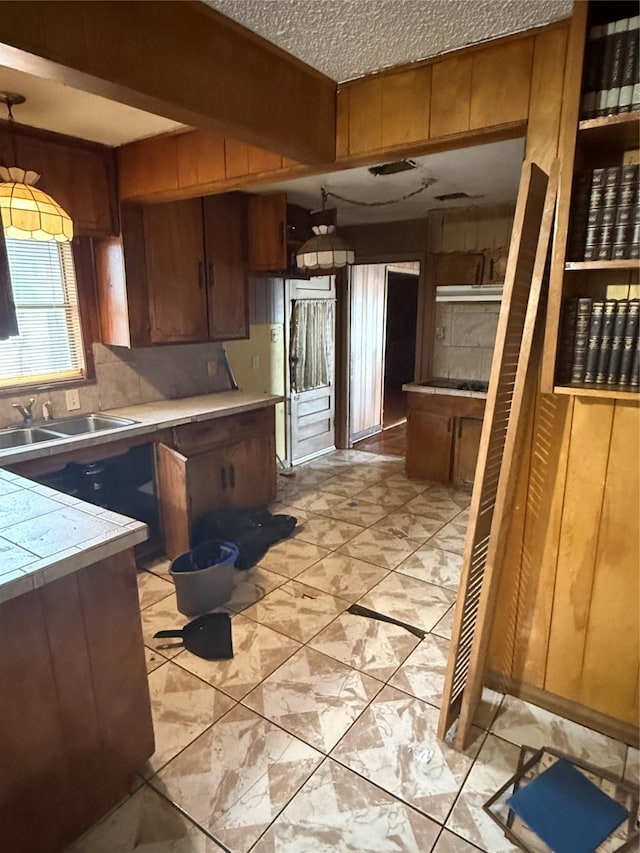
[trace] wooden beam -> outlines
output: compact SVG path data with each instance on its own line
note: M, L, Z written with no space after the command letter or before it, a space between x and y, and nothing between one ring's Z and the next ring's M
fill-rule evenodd
M202 129L226 133L248 143L307 163L330 162L335 158L336 82L200 2L169 0L129 0L125 2L38 0L31 2L0 2L0 64L44 77Z

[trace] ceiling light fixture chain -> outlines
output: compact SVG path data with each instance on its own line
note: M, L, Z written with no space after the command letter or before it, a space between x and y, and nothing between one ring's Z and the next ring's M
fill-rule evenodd
M399 197L390 200L369 202L347 198L332 191L327 190L324 186L321 188L323 203L323 209L327 197L331 197L349 204L366 207L377 207L395 204L405 201L423 192L435 183L436 179L428 179L423 181L420 187Z

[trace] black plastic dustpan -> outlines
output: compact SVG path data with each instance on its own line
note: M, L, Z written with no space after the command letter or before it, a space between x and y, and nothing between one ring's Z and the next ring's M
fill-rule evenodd
M228 613L209 613L198 617L187 624L181 629L158 631L153 638L181 638L185 648L195 655L208 660L231 659L233 655L231 620Z

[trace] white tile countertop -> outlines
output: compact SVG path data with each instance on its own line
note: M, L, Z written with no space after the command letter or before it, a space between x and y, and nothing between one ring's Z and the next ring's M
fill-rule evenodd
M266 394L238 391L223 391L204 395L135 405L96 413L121 417L136 420L134 424L23 446L0 450L0 466L8 465L88 447L96 446L129 437L146 434L192 422L199 422L223 417L273 405L282 401L282 397ZM34 423L33 426L41 426L45 423ZM53 428L56 422L50 422Z
M146 524L65 495L13 473L0 469L0 603L4 602L129 548L146 540L149 535Z
M453 396L464 397L470 397L483 399L487 399L487 391L475 391L463 389L447 388L435 386L424 383L407 383L402 386L402 390L415 393Z

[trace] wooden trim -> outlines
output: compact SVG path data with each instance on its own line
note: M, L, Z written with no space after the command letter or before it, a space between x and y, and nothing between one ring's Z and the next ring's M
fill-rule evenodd
M203 3L174 0L139 2L99 3L83 0L72 3L51 0L46 2L0 3L0 59L3 65L34 74L196 127L229 133L245 142L309 162L328 162L335 156L335 106L336 82Z
M93 351L93 343L101 341L100 318L93 253L93 248L91 238L75 238L72 245L75 268L82 339L86 367L85 378L89 380L95 379L96 375L95 363Z
M512 695L545 709L561 717L565 718L636 748L640 747L640 729L630 723L626 723L546 690L501 674L489 669L485 676L485 685L491 689Z
M606 387L595 387L591 388L587 387L571 386L554 386L553 391L554 394L571 396L605 400L615 400L620 402L638 406L640 402L640 393L637 391L627 391L616 389L610 389Z

